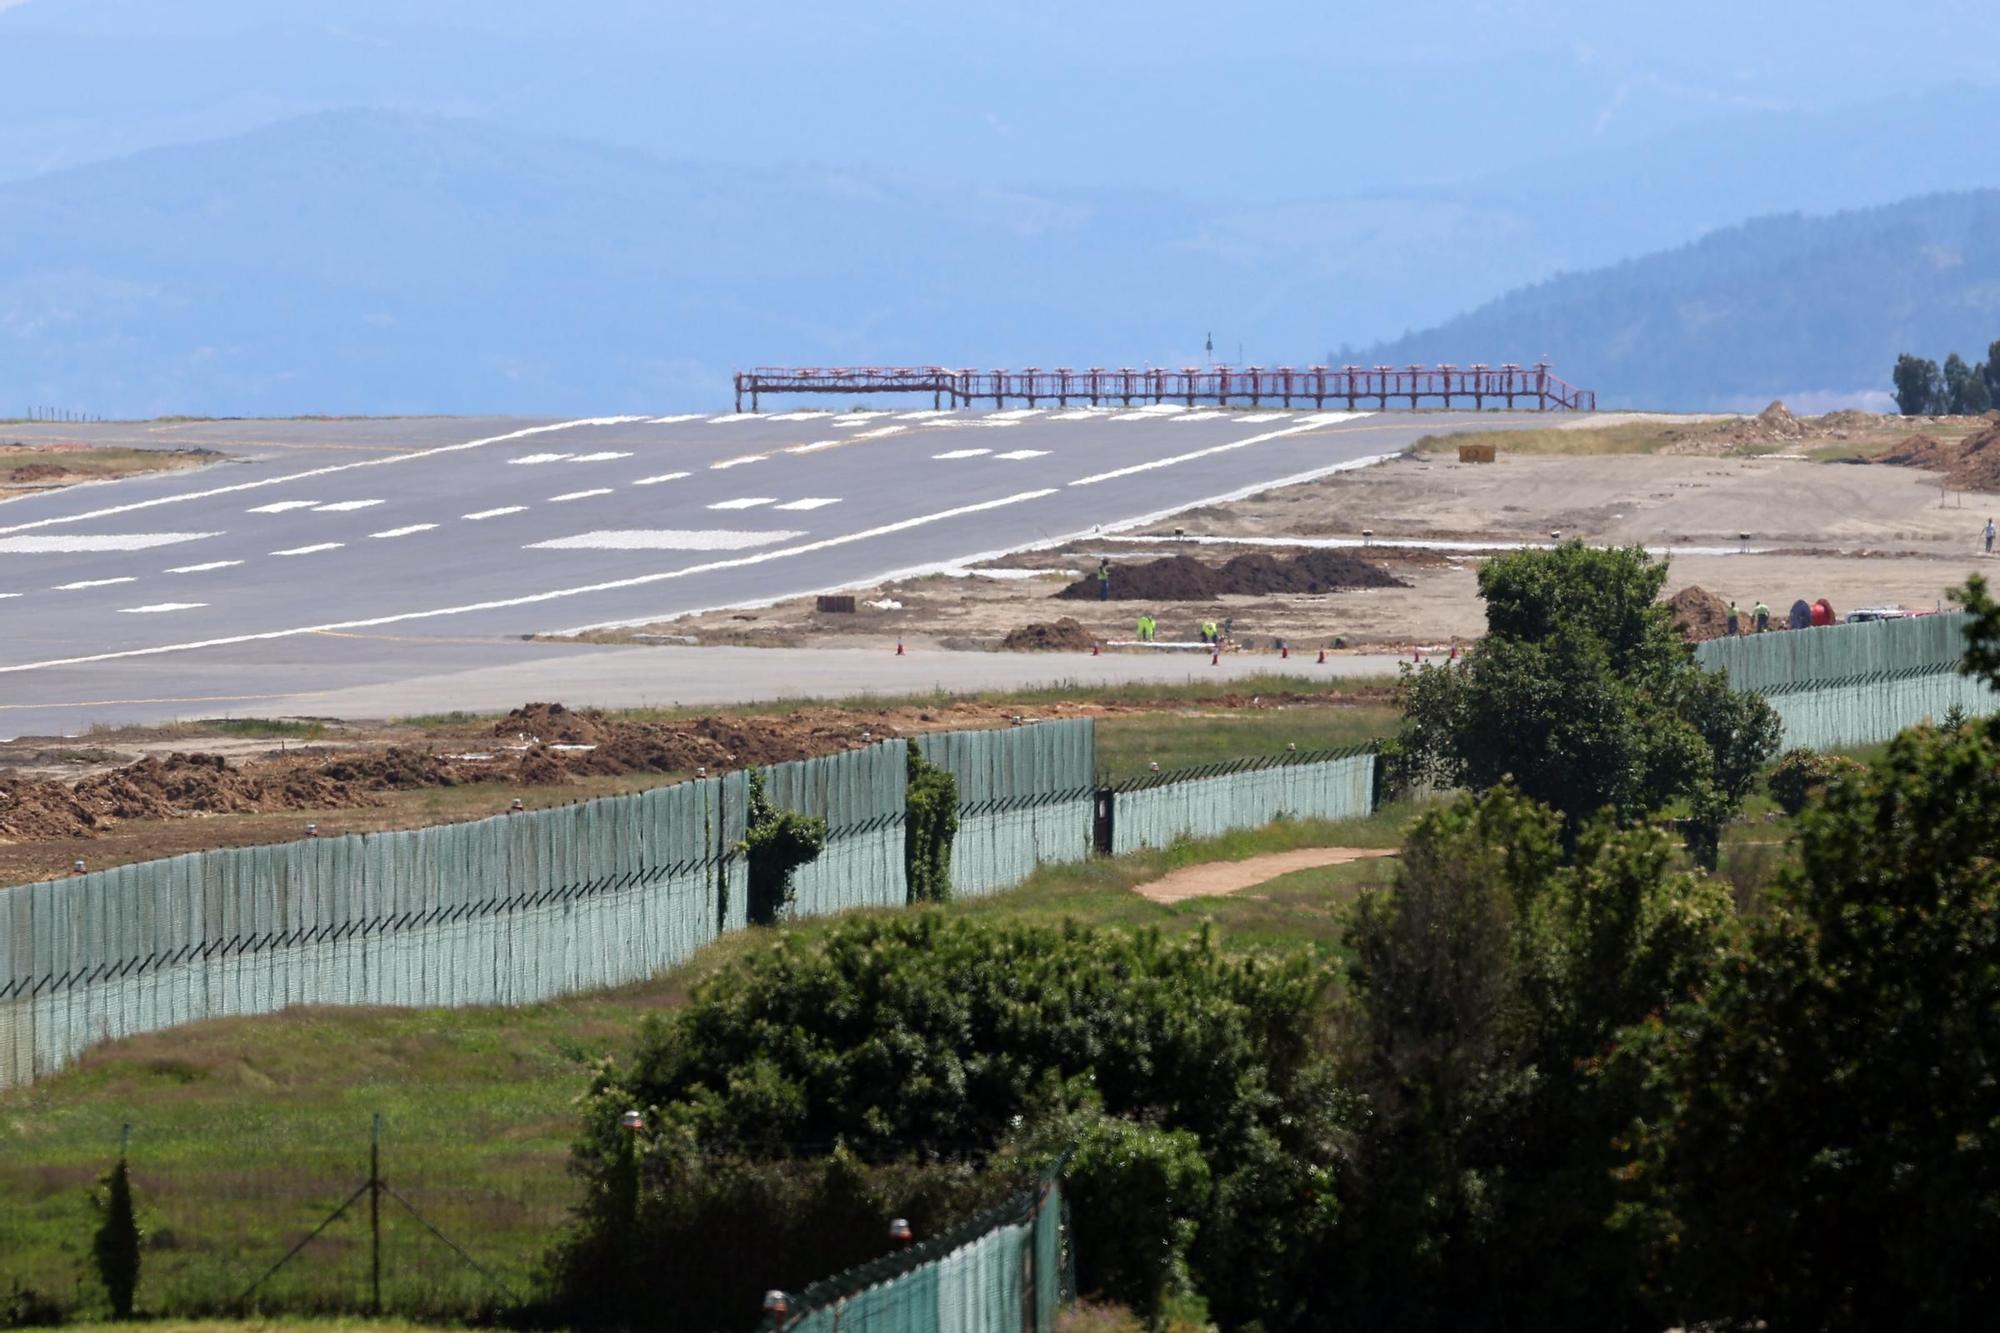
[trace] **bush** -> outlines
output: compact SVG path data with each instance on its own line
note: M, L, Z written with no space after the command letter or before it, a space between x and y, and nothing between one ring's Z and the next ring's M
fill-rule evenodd
M765 776L761 770L752 770L749 779L749 816L746 836L739 849L748 857L748 919L755 924L772 924L793 898L792 879L796 869L817 859L826 842L827 821L774 807L767 798Z
M1126 1304L1150 1322L1158 1317L1170 1295L1189 1291L1188 1256L1202 1214L1211 1200L1211 1176L1197 1137L1186 1131L1164 1131L1116 1119L1100 1118L1081 1136L1066 1175L1073 1220L1079 1290Z
M1767 779L1767 787L1772 797L1787 814L1796 819L1816 793L1832 781L1864 771L1864 766L1842 756L1822 754L1808 749L1795 748L1780 756Z
M951 895L950 873L952 848L959 825L957 781L951 772L924 759L915 740L907 742L907 784L905 832L905 860L909 902L949 902Z

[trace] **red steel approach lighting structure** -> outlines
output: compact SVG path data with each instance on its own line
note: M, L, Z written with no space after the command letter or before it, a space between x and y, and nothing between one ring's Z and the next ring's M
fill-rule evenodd
M1188 367L1177 370L1121 368L986 370L927 367L758 368L735 373L736 412L761 410L761 398L775 394L845 395L930 393L934 408L1017 403L1032 406L1181 404L1231 406L1343 406L1347 409L1438 406L1446 409L1527 408L1538 411L1595 411L1596 394L1555 377L1547 361L1528 365L1365 367Z

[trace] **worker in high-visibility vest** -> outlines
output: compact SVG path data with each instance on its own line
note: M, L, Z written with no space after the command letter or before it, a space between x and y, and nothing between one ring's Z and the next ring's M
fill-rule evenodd
M1219 630L1215 621L1210 620L1203 623L1201 630L1204 643L1211 645L1218 644Z
M1732 599L1727 606L1727 635L1734 637L1740 633L1740 617L1737 605Z
M1100 592L1100 600L1109 600L1109 592L1111 573L1108 558L1101 558L1096 574Z
M1756 633L1762 633L1768 631L1771 612L1769 606L1760 600L1753 608L1753 617Z

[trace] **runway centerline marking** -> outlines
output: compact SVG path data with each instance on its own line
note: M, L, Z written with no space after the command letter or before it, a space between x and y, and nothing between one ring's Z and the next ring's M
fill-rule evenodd
M944 452L932 455L933 460L957 460L977 457L991 453L991 449L981 448L967 448Z
M571 458L571 454L563 452L538 452L521 456L508 460L510 465L537 465L551 463Z
M314 508L319 502L311 500L284 500L270 503L252 508L245 512L256 514L277 514L300 509Z
M709 464L710 470L724 470L759 461L766 461L768 454L752 454L735 457Z
M343 548L345 544L340 542L324 542L277 550L269 553L274 556L288 557L308 555Z
M901 520L869 529L790 546L623 579L549 590L507 599L389 614L381 616L71 657L0 666L0 675L79 665L91 662L125 659L337 631L368 628L411 621L537 604L594 593L643 586L810 554L977 513L1057 495L1058 488L1042 488ZM656 615L616 624L639 623L660 618ZM581 630L566 630L559 633L572 634Z
M582 463L612 461L632 457L631 451L623 451L605 450L590 453L576 454L570 457L567 461Z
M1024 460L1048 456L1049 450L1021 449L995 454L996 459L1015 461Z
M575 491L549 497L549 503L562 503L587 498L611 494L612 488L604 487Z
M207 603L165 602L141 606L121 609L120 614L147 614L166 613L187 610L206 608Z
M792 540L805 534L798 531L753 531L718 529L698 530L672 529L640 529L636 530L601 530L533 543L523 549L538 550L664 550L719 551L744 549Z
M434 529L439 526L434 523L419 523L381 531L370 534L372 539L384 539L400 537Z
M91 580L82 580L56 586L53 590L62 591L80 590L128 583L138 581L135 575Z
M526 511L527 506L521 505L507 506L472 512L462 515L463 519L471 521L481 521L492 518Z
M710 504L706 507L713 510L742 510L774 503L775 497L743 497Z
M795 446L786 447L783 452L796 455L803 455L838 447L849 441L840 439L826 439Z
M163 533L100 535L83 534L0 537L0 554L57 554L119 552L134 552L218 536L212 533Z
M1069 486L1084 486L1171 466L1184 462L1228 452L1369 415L1365 413L1337 413L1318 414L1290 427L1262 433L1240 440L1091 475L1071 481Z
M685 471L677 471L645 477L635 480L631 484L635 486L649 486L687 478L692 474Z
M839 498L817 497L809 497L775 505L776 510L791 511L810 511L839 503Z
M220 560L171 568L164 571L169 574L191 574L238 566L242 564L242 560Z
M138 511L164 505L256 490L364 468L382 467L469 450L542 434L588 426L610 426L645 420L631 415L579 419L530 427L481 439L318 468L282 476L259 479L201 491L187 492L72 514L55 516L0 529L0 534L21 532Z
M352 512L381 505L386 502L380 499L363 499L337 502L315 506L314 512L328 513L337 512Z

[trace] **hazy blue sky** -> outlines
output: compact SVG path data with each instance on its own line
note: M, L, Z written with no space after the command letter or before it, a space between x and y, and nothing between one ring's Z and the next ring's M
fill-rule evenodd
M151 145L236 132L288 114L337 106L385 106L452 113L711 160L774 160L892 168L912 176L1048 184L1167 186L1266 198L1455 181L1750 110L1816 111L1996 76L1990 3L1972 0L1774 2L1694 0L1638 5L1579 0L1403 0L1403 4L1256 3L1228 6L1190 0L1071 0L682 3L625 0L15 0L0 17L0 176L16 177Z

